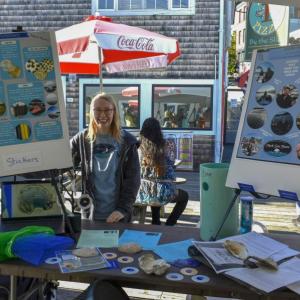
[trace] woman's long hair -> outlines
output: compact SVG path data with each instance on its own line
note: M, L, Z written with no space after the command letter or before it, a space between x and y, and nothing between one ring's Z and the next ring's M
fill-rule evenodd
M141 143L140 147L143 159L141 163L144 167L154 168L156 174L160 177L164 175L165 171L165 140L164 140L161 128L159 121L154 118L147 118L144 122L140 134L140 139Z
M115 138L119 143L121 139L121 137L120 118L116 103L112 96L109 95L104 93L98 93L92 100L90 106L90 118L87 137L92 141L96 140L97 130L97 124L94 117L94 113L93 109L94 105L94 102L100 99L102 99L108 102L113 105L113 119L110 128L110 133L114 139Z

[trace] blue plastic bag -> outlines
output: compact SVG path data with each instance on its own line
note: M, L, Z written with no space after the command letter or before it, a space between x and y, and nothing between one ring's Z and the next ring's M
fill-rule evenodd
M12 249L14 255L29 263L36 265L42 264L47 258L55 256L55 252L61 250L65 250L69 249L73 247L75 243L73 239L69 237L59 236L41 233L42 234L35 234L28 236L19 238L15 240Z

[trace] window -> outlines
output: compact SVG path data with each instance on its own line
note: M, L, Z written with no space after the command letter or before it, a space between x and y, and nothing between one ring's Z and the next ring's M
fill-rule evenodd
M151 15L159 13L159 14L172 15L188 15L195 14L195 0L93 0L92 11L94 15L97 11L101 15Z
M245 43L245 29L243 29L242 34L242 42Z
M213 97L212 86L184 86L178 85L174 86L158 85L153 85L152 92L152 115L157 119L158 119L162 127L166 129L187 129L212 130L212 101Z
M238 45L242 44L241 43L241 31L239 31L238 34Z
M173 0L172 3L172 7L175 8L188 8L189 2L188 0Z
M139 128L140 118L140 85L104 85L104 92L108 94L112 95L116 102L119 112L120 116L121 126L127 128ZM89 116L90 104L92 99L99 91L99 84L85 84L83 89L84 101L83 117L84 121L84 127L87 127L89 120Z
M99 3L99 9L114 9L114 1L112 0L100 0Z
M247 6L244 6L243 11L243 21L247 20L246 19L247 10Z
M295 19L300 19L300 8L296 7L294 7L290 9L290 18Z
M239 19L239 23L241 23L242 19L242 10L240 10L238 11Z
M234 144L237 132L243 104L244 98L244 94L242 90L237 88L235 89L228 89L227 93L226 110L225 131L225 143L228 144Z

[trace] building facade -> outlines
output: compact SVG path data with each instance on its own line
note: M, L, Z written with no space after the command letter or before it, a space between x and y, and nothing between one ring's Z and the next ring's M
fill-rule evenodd
M1 2L0 23L0 32L9 32L20 26L26 31L40 31L57 30L81 22L87 17L92 14L111 16L114 22L139 27L171 37L176 38L179 42L182 55L165 69L139 71L110 74L104 71L103 75L104 91L113 95L117 101L123 127L137 135L143 121L148 117L153 116L159 120L167 137L176 147L175 154L178 158L186 161L183 167L192 170L198 170L200 163L218 161L221 154L224 100L224 88L226 84L226 51L230 18L230 1L212 0L109 0L54 0L46 2L42 0L9 0ZM65 89L66 105L70 137L85 127L88 121L88 113L90 100L99 90L99 78L92 76L71 74L63 77L63 82Z

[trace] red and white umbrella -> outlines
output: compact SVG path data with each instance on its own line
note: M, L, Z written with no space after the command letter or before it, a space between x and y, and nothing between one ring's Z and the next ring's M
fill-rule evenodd
M113 23L110 18L104 17L97 17L91 16L85 21L81 23L56 31L56 37L58 48L60 66L62 74L74 73L79 74L100 74L101 79L101 69L99 60L109 73L165 67L173 61L180 55L179 44L176 39L170 38L157 33L147 31L143 29L122 24Z

